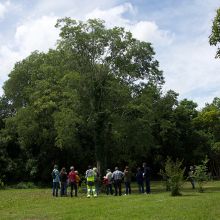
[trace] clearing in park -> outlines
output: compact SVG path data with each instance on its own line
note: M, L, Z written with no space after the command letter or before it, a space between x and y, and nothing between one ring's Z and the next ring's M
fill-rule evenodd
M78 220L78 219L99 220L121 219L154 220L216 220L220 219L220 211L219 207L220 195L220 181L211 181L205 187L205 193L198 193L196 189L192 190L189 183L185 184L182 192L182 196L172 197L169 192L165 192L161 183L162 182L152 182L152 194L148 195L138 195L135 183L132 185L133 195L117 197L113 196L108 196L103 193L98 196L98 198L86 198L86 193L79 193L79 197L51 197L51 189L12 189L0 190L0 220L17 219L71 219Z

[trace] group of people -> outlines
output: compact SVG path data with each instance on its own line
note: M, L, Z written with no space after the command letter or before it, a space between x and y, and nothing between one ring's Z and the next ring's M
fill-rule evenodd
M124 181L125 187L125 195L131 194L131 183L132 173L128 166L126 166L123 172L118 169L120 168L116 167L113 173L110 169L107 169L106 174L103 178L102 182L105 188L106 194L109 195L122 196L122 184ZM70 171L67 175L66 169L63 167L59 173L57 165L55 165L52 172L53 182L53 196L58 196L58 190L60 184L60 196L67 196L67 185L71 186L70 194L72 198L73 194L73 189L77 197L78 188L80 185L81 181L77 171L75 171L73 166L70 167ZM86 170L85 175L87 194L88 199L92 196L97 197L99 192L100 176L98 171L96 167L92 168L92 166L88 166L87 172ZM143 168L138 167L135 175L138 187L140 193L145 193L149 194L151 192L150 185L150 175L151 171L147 164L143 162ZM146 186L146 190L144 189L144 185ZM113 190L114 187L114 192Z
M103 182L106 187L106 195L113 194L113 186L114 188L114 195L117 196L117 195L121 196L122 194L122 183L124 180L125 188L125 195L127 195L131 194L131 180L132 174L128 166L126 166L123 172L118 169L118 167L115 167L115 172L114 170L113 174L109 168L106 172L106 176L104 176L104 178ZM139 193L144 193L144 192L148 194L151 192L150 187L150 168L145 164L147 163L143 163L143 169L140 167L137 168L137 171L135 175L137 184L138 184ZM146 185L146 192L144 189L144 185Z
M70 170L68 174L64 166L59 173L57 165L54 165L54 168L51 175L52 175L53 183L53 189L52 194L57 197L58 195L58 190L60 187L60 195L63 196L67 196L67 186L69 185L71 189L70 192L71 197L73 197L73 190L74 188L75 196L77 196L78 188L78 187L80 183L80 178L78 172L79 171L75 171L73 166L70 167Z

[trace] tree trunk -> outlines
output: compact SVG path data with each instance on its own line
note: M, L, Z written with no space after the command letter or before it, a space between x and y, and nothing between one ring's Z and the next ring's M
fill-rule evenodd
M97 168L99 175L101 172L101 162L99 161L97 161Z

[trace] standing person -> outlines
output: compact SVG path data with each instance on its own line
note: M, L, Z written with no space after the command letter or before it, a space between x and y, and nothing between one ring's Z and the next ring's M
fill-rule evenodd
M106 188L106 193L108 196L110 192L111 195L113 195L112 184L112 173L110 169L107 169L106 176L107 181Z
M97 168L95 166L93 169L95 176L94 182L97 195L98 193L99 195L99 189L100 179L100 175Z
M52 192L53 196L57 196L56 197L58 196L58 191L60 179L59 175L58 166L56 165L54 165L54 168L51 175L52 175L53 181L53 188Z
M195 181L194 174L195 170L194 166L190 166L190 170L188 174L189 175L189 179L191 183L192 187L192 189L195 189Z
M76 176L76 180L77 190L79 190L80 183L81 181L78 171L75 171Z
M66 197L67 193L67 182L68 176L65 168L64 166L61 170L60 174L60 178L61 186L60 195L63 196L65 195Z
M138 185L139 193L144 193L144 180L143 173L140 167L138 167L137 170L136 176L136 180Z
M125 191L125 195L127 195L131 194L131 173L128 166L126 166L124 172L124 181L126 190Z
M85 175L87 182L87 198L90 198L92 194L95 197L97 197L97 195L95 187L95 173L90 165L89 167L88 165L88 170L86 172L86 177Z
M149 166L148 167L146 162L144 162L143 165L144 171L144 175L146 187L146 193L149 194L151 193L150 184L150 176L151 170Z
M108 180L106 176L104 176L103 179L102 183L105 187L105 191L108 196L108 191L107 193L108 187L107 189L108 184Z
M122 179L124 175L123 172L119 171L118 167L115 167L115 171L113 172L112 177L114 184L115 191L115 195L116 197L119 193L119 196L123 195L121 193L121 187Z
M74 168L72 165L70 168L70 171L68 175L69 182L71 189L71 197L73 197L73 187L75 192L75 197L77 197L77 189L76 176L76 172L75 174Z

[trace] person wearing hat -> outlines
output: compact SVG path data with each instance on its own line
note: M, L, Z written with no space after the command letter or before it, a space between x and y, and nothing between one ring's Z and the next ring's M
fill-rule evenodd
M123 172L118 169L118 167L115 167L115 171L113 172L112 177L114 185L115 191L115 196L119 195L120 196L122 195L121 190L121 186L122 180L124 175Z
M106 174L107 183L106 186L106 194L109 195L109 194L113 195L112 184L112 173L110 169L107 169Z
M51 174L53 179L53 185L52 192L53 196L57 196L56 197L58 196L58 191L60 179L59 175L58 166L56 165L54 165L54 168Z
M74 170L74 168L72 165L70 168L70 171L68 175L69 183L71 188L70 195L71 193L71 197L73 197L73 187L75 192L75 197L77 197L77 187L76 178L76 174Z

